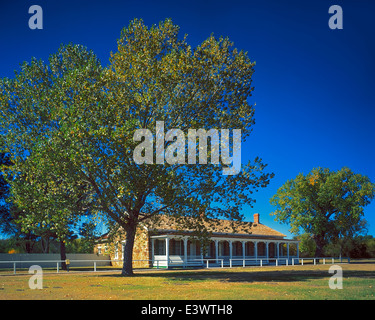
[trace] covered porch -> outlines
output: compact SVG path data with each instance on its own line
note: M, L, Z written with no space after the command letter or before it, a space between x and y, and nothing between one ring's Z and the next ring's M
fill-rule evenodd
M295 260L299 258L299 248L298 241L285 239L224 238L222 237L212 237L208 243L203 246L198 240L192 240L188 237L173 235L160 235L151 237L151 257L153 267L163 268L180 267L195 267L208 266L212 267L227 266L243 266L273 264L292 264Z

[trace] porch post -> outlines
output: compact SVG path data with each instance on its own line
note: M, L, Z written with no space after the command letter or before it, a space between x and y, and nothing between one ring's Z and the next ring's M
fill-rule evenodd
M277 249L276 253L277 257L277 259L279 259L280 243L278 242L276 242Z
M215 240L215 249L216 263L218 263L218 252L219 254L218 248L218 244L219 240Z
M266 245L266 258L268 262L269 256L269 244L267 240Z
M287 258L289 262L289 242L287 242Z
M169 238L167 237L165 241L166 241L166 260L167 258L166 265L167 269L169 266Z
M155 250L155 239L151 239L151 246L152 254L151 252L152 256L151 258L152 262L152 266L154 266L154 262ZM124 252L122 249L122 257L124 257ZM122 248L124 247L123 245Z
M245 259L245 248L246 242L244 241L242 241L242 249L243 259Z
M201 242L200 242L199 246L200 244L200 251L201 255L200 253L201 259L201 261L203 265L203 260L204 256L203 251L203 246Z
M257 261L258 252L257 247L258 245L258 241L253 242L254 244L254 253L256 261Z
M230 259L232 259L232 240L227 241L229 242L230 255Z
M186 238L183 239L184 243L184 266L188 265L187 264L187 249L188 239Z

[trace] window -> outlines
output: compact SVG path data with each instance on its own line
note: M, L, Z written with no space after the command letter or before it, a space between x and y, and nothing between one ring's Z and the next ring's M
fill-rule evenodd
M155 247L154 250L154 255L164 255L166 254L165 247L165 240L161 240L157 239L154 242Z
M178 240L172 239L170 241L170 254L173 255L182 255L183 253L183 244L182 240Z
M224 244L223 242L219 242L218 245L219 246L218 249L218 255L220 256L224 256Z
M219 241L218 245L219 245L218 252L219 250L219 256L229 256L230 254L229 246L229 242L227 241Z

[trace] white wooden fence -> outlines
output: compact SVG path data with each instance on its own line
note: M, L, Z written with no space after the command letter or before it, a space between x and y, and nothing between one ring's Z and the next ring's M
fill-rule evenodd
M303 265L308 262L314 265L321 262L322 264L331 263L342 263L345 259L349 264L351 259L347 258L321 257L323 258L275 258L253 259L241 259L239 258L226 260L222 259L205 259L205 258L182 261L182 264L176 264L176 262L172 260L133 260L133 262L148 262L150 268L155 268L157 269L169 267L183 267L185 268L195 266L208 268L241 267L258 266L262 267L267 266L279 266L283 265L288 266ZM97 272L98 262L103 266L103 262L108 262L108 266L114 262L124 262L121 260L105 260L102 259L98 260L46 260L24 261L0 261L0 269L2 264L8 264L7 269L13 270L13 274L17 274L17 264L19 269L25 269L24 265L25 263L39 265L43 263L48 263L56 265L56 273L59 273L62 262L68 262L68 272L71 267L80 268L78 263L85 263L86 266L91 264L92 268L92 271L90 267L85 270ZM0 272L1 277L2 272Z

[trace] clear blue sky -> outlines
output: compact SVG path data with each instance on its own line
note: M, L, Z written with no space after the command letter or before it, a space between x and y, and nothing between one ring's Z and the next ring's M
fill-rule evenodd
M286 180L293 178L300 172L306 173L319 166L337 170L344 166L368 176L375 182L375 150L374 146L375 130L375 36L375 1L312 1L254 1L250 0L236 1L122 1L110 0L104 1L86 0L72 1L20 0L2 1L0 5L0 32L1 36L0 65L0 77L13 77L13 72L21 62L35 57L47 60L49 54L56 52L61 43L78 43L94 50L104 65L108 64L110 51L115 51L121 29L133 18L142 18L148 26L170 17L181 29L181 34L188 33L188 42L194 47L211 34L229 36L237 48L245 50L256 63L254 78L255 91L250 101L256 104L256 123L253 133L246 143L242 145L243 161L259 156L269 165L269 170L276 174L269 187L256 194L257 203L253 209L247 208L244 212L251 221L253 212L260 212L262 222L290 236L288 226L277 224L269 214L273 209L268 200ZM328 27L329 7L335 4L341 5L343 10L343 30L332 30ZM29 17L28 10L33 3L43 8L43 30L31 30L28 26ZM375 236L375 202L365 208L365 217L370 224L369 233Z

